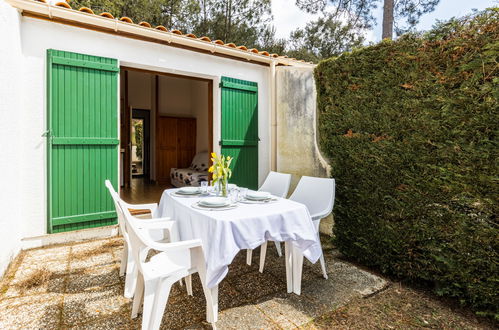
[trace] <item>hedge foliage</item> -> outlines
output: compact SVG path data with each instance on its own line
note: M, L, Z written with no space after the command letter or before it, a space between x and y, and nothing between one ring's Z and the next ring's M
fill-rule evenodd
M315 72L318 94L320 148L330 160L337 187L335 209L335 244L343 254L362 263L403 279L432 284L438 294L456 297L480 313L498 318L499 270L498 176L498 105L499 8L494 8L470 16L440 24L424 35L407 35L395 41L386 41L321 62Z

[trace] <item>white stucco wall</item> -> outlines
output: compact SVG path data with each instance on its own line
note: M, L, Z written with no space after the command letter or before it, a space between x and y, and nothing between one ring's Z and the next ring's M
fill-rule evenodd
M261 140L259 148L259 182L263 181L270 168L270 142L268 67L190 51L153 43L131 39L31 18L20 17L16 11L4 2L0 2L0 40L3 46L0 52L0 105L2 129L0 130L3 143L1 166L2 184L0 206L2 210L0 233L0 270L8 262L8 258L18 250L20 238L42 235L46 233L46 142L42 134L46 128L46 50L50 48L119 59L121 65L146 69L213 79L214 117L214 140L215 152L219 149L218 143L220 136L220 95L219 84L221 76L225 76L257 82L259 87L259 135Z
M24 113L24 100L22 92L23 88L22 84L24 73L20 37L20 22L16 11L2 0L0 4L0 42L2 46L0 53L0 76L2 80L0 84L0 122L2 126L0 130L1 151L0 166L0 201L2 208L2 212L0 216L0 276L2 275L11 259L16 255L21 246L20 240L22 235L24 224L20 222L23 214L24 204L27 200L23 195L23 188L27 186L24 176L19 169L23 164L25 144L22 132L25 127L23 123Z
M317 144L317 136L316 117L317 106L315 82L312 68L278 67L276 71L277 90L276 95L277 127L277 171L292 174L290 193L293 191L301 176L330 177L330 168L326 160L322 157ZM320 228L321 232L331 235L333 222L331 216L326 219L322 220Z

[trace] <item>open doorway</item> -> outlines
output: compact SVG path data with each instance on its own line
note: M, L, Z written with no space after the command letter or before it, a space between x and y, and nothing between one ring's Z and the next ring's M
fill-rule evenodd
M150 110L133 109L132 112L131 135L131 144L132 148L131 153L131 170L132 178L141 178L146 182L150 182Z
M126 67L122 67L120 84L121 114L121 142L122 162L120 170L122 174L121 197L129 203L138 203L159 202L163 190L180 185L196 185L198 180L207 179L208 154L212 151L213 129L213 103L212 93L213 85L211 80L162 73ZM195 159L203 159L199 163L205 165L200 168L193 166Z

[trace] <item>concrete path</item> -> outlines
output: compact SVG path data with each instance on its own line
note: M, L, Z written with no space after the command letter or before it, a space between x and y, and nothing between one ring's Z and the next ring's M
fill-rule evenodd
M64 328L99 329L140 329L140 316L136 319L130 319L131 300L123 298L124 278L119 276L119 259L122 249L122 239L113 238L25 251L14 262L0 283L0 329L23 328L49 329ZM384 288L388 284L385 280L338 259L337 251L325 248L329 277L328 281L322 278L319 264L313 265L305 261L301 296L286 293L284 259L278 257L273 244L269 246L264 274L258 272L258 248L253 254L253 266L246 266L244 252L239 253L231 267L228 276L221 284L219 296L220 311L217 329L290 329L302 326L326 312L346 304L354 297L370 295ZM184 288L177 285L172 290L162 325L163 329L210 328L205 322L205 305L199 279L196 275L193 279L194 297L187 296Z

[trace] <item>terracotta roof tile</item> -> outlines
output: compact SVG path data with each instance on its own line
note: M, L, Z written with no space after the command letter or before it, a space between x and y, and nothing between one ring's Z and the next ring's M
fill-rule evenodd
M100 15L100 16L110 19L114 19L114 16L108 12L104 12L98 15Z
M153 28L152 27L150 24L150 23L144 21L140 21L142 22L138 23L138 25L149 28Z
M64 1L60 1L62 2L58 2L54 5L56 6L63 7L68 9L72 9L70 5L66 2Z
M94 12L92 11L93 10L87 7L82 7L78 10L81 12L84 12L90 14L94 14Z
M121 16L120 21L128 23L133 24L133 20L131 18L127 17L122 17Z
M259 51L258 49L254 48L249 49L244 45L237 46L233 43L229 43L225 44L222 40L218 40L212 41L209 37L205 36L198 38L192 33L187 34L183 34L180 30L174 29L171 33L184 36L189 38L193 38L205 42L210 42L219 45L238 49L242 51L246 51L251 53L274 58L289 58L286 56L280 56L274 53L270 54L266 51ZM66 2L70 1L68 0L64 1L56 2L55 6L62 7L68 9L72 9L70 5ZM88 14L95 15L92 9L87 7L82 7L77 11ZM99 16L110 19L115 19L113 15L108 12L101 12ZM118 20L131 24L134 24L133 20L128 17L122 17ZM141 21L138 25L149 28L152 28L149 22ZM168 32L167 28L161 25L155 27L155 29L165 32ZM314 64L312 63L301 60L297 60L293 58L289 60L292 60L303 63L307 63ZM34 0L40 2L47 3L47 0Z

